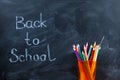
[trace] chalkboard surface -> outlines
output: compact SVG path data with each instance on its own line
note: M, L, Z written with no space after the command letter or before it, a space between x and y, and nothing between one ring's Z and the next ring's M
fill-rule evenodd
M0 80L78 80L78 73L77 60L75 55L72 49L72 44L79 44L84 45L86 42L93 43L95 40L98 44L104 35L105 39L102 44L102 48L98 57L97 70L96 80L116 80L120 79L120 51L120 23L120 10L119 12L120 6L119 7L120 0L1 0L0 3Z

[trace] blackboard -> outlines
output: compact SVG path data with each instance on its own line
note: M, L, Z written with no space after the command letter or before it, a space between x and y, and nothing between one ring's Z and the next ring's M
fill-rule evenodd
M78 73L77 60L75 55L72 49L72 45L78 43L82 45L88 42L92 44L95 40L98 44L103 36L106 36L101 46L102 48L98 57L97 70L96 80L118 80L120 73L120 57L119 50L120 45L119 40L120 42L120 29L119 24L120 20L119 9L119 0L105 0L107 1L102 0L98 1L99 0L76 0L78 1L72 0L28 0L30 1L24 0L1 0L0 3L0 80L78 80ZM30 21L36 21L37 27L31 28ZM42 17L43 24L39 25L41 23L35 20L41 20ZM20 29L20 26L25 26L28 24L29 28L25 27ZM19 29L15 27L18 22ZM20 24L20 20L24 22L24 24ZM26 56L27 54L27 58L25 58ZM29 44L28 46L27 41Z

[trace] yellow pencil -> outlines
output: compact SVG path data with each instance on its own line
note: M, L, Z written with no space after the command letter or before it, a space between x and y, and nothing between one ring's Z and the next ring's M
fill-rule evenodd
M94 56L93 57L93 61L97 60L96 59L96 58L98 51L99 46L98 44L95 48Z

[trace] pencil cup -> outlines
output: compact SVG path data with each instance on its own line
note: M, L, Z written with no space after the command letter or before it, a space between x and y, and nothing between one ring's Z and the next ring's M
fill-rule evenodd
M95 80L96 76L96 61L82 61L78 60L78 64L79 74L79 80Z

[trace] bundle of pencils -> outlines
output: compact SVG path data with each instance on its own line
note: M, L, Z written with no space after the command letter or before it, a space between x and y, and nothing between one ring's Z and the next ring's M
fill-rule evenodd
M87 42L83 47L83 50L79 44L75 45L73 45L73 49L78 61L79 75L79 80L95 80L96 74L96 67L98 54L101 48L101 44L104 38L105 37L103 37L100 43L100 44L97 45L95 41L94 44L89 46Z

